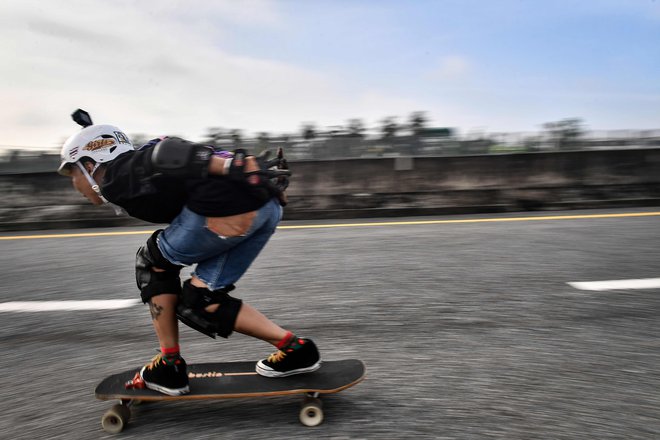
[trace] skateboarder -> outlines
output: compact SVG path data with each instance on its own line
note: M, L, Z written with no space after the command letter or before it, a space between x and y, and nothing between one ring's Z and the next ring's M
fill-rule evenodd
M272 164L248 155L242 150L217 152L211 147L175 138L154 139L137 150L120 128L109 125L93 125L90 118L81 131L71 136L63 145L59 173L71 178L74 188L95 205L111 203L124 209L130 216L150 222L169 224L166 228L155 231L136 254L136 278L142 301L148 305L162 352L139 371L147 387L169 395L179 395L189 392L186 364L180 353L177 316L189 326L212 337L216 335L226 338L234 331L261 339L274 345L278 351L257 363L256 370L262 376L279 377L314 371L320 367L320 354L312 340L298 337L274 323L254 308L229 294L273 234L281 218L287 180L281 176L276 185L270 180ZM180 273L183 266L197 264L190 277L181 284Z

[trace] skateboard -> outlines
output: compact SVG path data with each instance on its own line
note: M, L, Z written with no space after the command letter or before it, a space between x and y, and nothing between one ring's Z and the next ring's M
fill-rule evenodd
M179 396L170 396L145 388L135 369L112 375L103 380L97 387L95 391L96 398L102 400L119 400L120 402L107 411L102 417L101 422L103 429L107 432L116 434L122 431L128 424L132 407L143 402L160 401L200 400L275 396L302 394L304 398L299 415L300 422L304 425L313 427L322 423L324 417L320 395L340 392L355 385L365 379L366 367L362 361L354 359L324 361L319 369L315 372L279 378L269 378L258 375L255 371L256 362L239 362L192 364L188 366L190 393Z

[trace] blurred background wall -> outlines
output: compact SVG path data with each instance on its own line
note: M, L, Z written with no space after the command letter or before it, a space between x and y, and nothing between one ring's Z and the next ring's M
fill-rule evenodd
M430 156L401 154L390 156L351 158L292 160L291 165L294 175L288 191L290 202L285 211L285 219L311 219L500 212L530 210L570 209L623 206L645 206L660 205L660 148L602 149L462 155ZM90 204L72 188L69 180L55 173L59 160L57 154L32 154L26 157L16 153L0 163L0 230L32 230L77 227L98 227L145 224L124 216L117 216L110 206L97 207Z

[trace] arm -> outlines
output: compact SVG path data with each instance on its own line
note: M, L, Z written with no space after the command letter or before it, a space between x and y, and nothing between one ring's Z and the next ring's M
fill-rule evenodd
M245 150L239 149L235 151L232 158L215 155L211 147L186 141L179 138L167 138L157 143L149 152L150 156L149 172L154 174L159 173L181 178L204 178L209 175L227 176L227 178L246 182L255 187L263 187L273 195L280 195L287 186L281 187L270 180L278 177L278 182L291 174L280 149L277 159L269 161L267 155L259 158L248 156Z
M232 159L223 158L218 156L212 156L209 162L208 169L208 173L212 175L228 175L230 166L232 162ZM245 173L258 172L260 169L257 162L255 156L247 156L245 162L245 167L244 169Z
M179 138L172 137L161 140L150 150L150 162L149 167L152 172L184 177L202 178L208 175L228 175L233 160L216 155L211 147L201 144L189 142ZM245 162L244 172L258 171L259 167L254 157L248 157Z
M232 163L238 159L224 158L217 156L212 156L208 168L209 174L216 175L229 175ZM247 179L251 184L256 185L260 183L260 179L255 173L262 171L258 161L254 156L247 156L245 159L245 165L242 171L247 175ZM269 187L272 194L277 196L282 206L286 206L288 202L288 198L285 191L288 184L288 180L285 175L277 178L279 183L285 178L287 183L283 185L270 183ZM281 156L281 148L279 153Z

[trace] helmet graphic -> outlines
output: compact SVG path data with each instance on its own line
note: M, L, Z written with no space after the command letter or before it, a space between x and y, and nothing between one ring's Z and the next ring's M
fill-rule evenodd
M61 151L61 164L57 172L65 176L70 175L70 166L83 158L89 158L99 164L111 161L121 154L135 149L133 145L127 136L117 127L110 125L90 125L68 138L64 144Z

